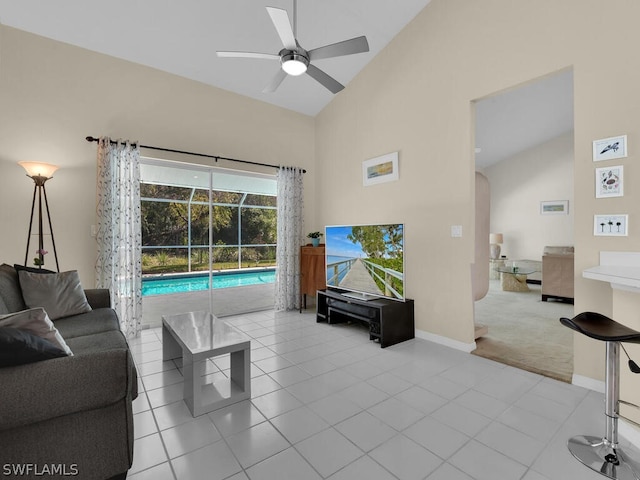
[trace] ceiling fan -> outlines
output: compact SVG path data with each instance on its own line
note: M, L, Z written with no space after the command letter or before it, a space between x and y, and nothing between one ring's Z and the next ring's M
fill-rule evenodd
M218 57L253 58L275 60L280 60L281 68L269 84L264 88L263 92L274 92L279 86L287 75L297 76L306 73L330 91L335 94L342 90L344 86L311 63L316 60L367 52L369 48L366 37L362 36L313 49L308 51L301 47L296 38L297 1L294 0L293 7L294 24L292 28L287 11L283 9L272 7L265 7L282 42L284 47L278 54L259 53L251 52L223 51L216 51Z

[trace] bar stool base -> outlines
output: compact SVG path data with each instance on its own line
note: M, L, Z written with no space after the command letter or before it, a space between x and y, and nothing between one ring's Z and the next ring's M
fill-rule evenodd
M583 436L581 435L570 438L567 444L568 448L575 458L588 467L597 472L609 478L617 480L640 480L640 463L636 462L623 452L621 448L614 448L605 442L602 438L591 436Z

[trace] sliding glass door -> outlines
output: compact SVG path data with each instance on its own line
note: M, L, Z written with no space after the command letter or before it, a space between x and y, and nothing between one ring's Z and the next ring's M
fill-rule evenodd
M161 317L160 310L178 313L197 310L209 310L218 315L227 315L273 307L273 281L275 275L276 219L276 180L273 176L143 158L141 169L141 202L143 249L143 298L145 302L145 323L159 324Z

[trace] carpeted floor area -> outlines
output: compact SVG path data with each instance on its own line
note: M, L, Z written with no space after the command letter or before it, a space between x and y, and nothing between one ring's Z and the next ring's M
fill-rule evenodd
M572 317L574 313L573 305L553 301L541 302L541 285L530 285L530 292L502 292L500 280L491 280L489 292L485 298L475 303L475 321L488 326L488 333L476 341L477 347L473 354L569 383L572 379L573 367L573 335L570 329L562 326L559 322L560 317Z

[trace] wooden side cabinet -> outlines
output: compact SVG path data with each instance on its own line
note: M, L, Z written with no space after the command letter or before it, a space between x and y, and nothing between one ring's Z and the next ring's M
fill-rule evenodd
M321 290L326 287L325 268L325 247L322 243L319 247L307 246L302 246L300 255L301 263L300 267L301 281L300 280L302 302L300 308L307 307L306 297L309 295L315 298L317 290Z

